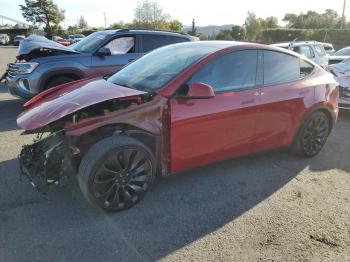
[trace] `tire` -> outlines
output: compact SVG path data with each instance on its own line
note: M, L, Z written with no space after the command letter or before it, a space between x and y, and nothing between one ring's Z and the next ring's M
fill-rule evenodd
M126 136L114 136L103 139L92 146L83 158L79 168L79 172L78 179L80 188L85 198L93 205L108 211L119 211L127 209L133 206L141 200L154 182L156 171L156 166L155 159L152 153L146 146L136 139Z
M54 77L48 81L46 85L44 86L43 90L46 90L53 87L70 82L77 80L79 78L75 78L71 76L56 76L58 77Z
M298 156L302 157L306 157L308 158L316 156L321 150L326 142L328 137L330 133L330 122L328 116L324 113L320 111L311 114L304 122L301 126L295 138L291 147L291 153Z

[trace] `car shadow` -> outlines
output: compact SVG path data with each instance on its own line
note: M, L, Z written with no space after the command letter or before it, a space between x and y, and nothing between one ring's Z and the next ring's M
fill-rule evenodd
M18 127L16 121L16 117L23 111L23 107L21 106L27 101L23 99L14 98L13 100L12 98L8 100L4 100L0 101L0 113L1 119L0 132L7 131L15 130L19 128Z
M350 118L342 114L336 127L323 151L317 157L310 159L302 159L289 155L283 149L225 161L182 172L165 178L158 182L146 196L144 200L134 207L126 211L118 213L106 213L90 206L80 192L76 179L72 178L68 186L53 188L46 194L34 193L27 182L19 183L16 175L19 171L17 161L13 159L0 163L0 223L5 226L0 228L0 235L7 239L3 247L7 254L8 261L16 259L11 254L35 255L38 260L46 261L48 257L59 256L61 260L107 261L114 260L118 257L125 261L151 261L158 260L221 228L255 207L287 184L305 169L321 172L340 168L350 172L348 151L350 144L350 138L343 141L338 137L347 138L350 125ZM61 254L58 250L65 250Z

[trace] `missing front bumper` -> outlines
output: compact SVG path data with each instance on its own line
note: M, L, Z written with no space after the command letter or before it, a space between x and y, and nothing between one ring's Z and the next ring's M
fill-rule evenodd
M69 169L69 153L66 141L63 132L57 132L44 137L42 135L38 135L33 144L23 146L23 147L18 158L21 172L21 177L24 176L28 178L32 186L37 190L41 190L50 185L57 185L64 184L70 174Z

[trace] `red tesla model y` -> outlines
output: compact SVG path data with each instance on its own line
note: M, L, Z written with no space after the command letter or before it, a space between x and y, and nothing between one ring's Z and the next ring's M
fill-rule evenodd
M85 79L55 87L40 94L25 104L27 110L18 117L18 125L28 133L40 133L34 144L24 146L20 156L22 170L31 180L35 187L61 183L69 173L67 169L74 169L82 192L89 202L104 209L117 211L129 208L141 200L153 182L156 175L164 175L226 159L276 148L285 147L295 154L305 157L313 157L321 151L336 121L338 112L338 86L333 77L317 65L293 52L265 45L237 42L206 41L176 44L160 48L144 56L108 78L100 79Z

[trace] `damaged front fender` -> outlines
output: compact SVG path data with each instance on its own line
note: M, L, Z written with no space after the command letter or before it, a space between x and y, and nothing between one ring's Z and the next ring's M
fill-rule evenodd
M162 131L163 123L163 113L167 106L167 99L160 96L156 96L153 100L143 104L128 108L107 113L101 116L88 118L77 123L70 123L65 127L65 131L66 135L71 136L79 136L101 127L110 125L119 124L126 124L142 130L146 131L155 135L161 135Z

